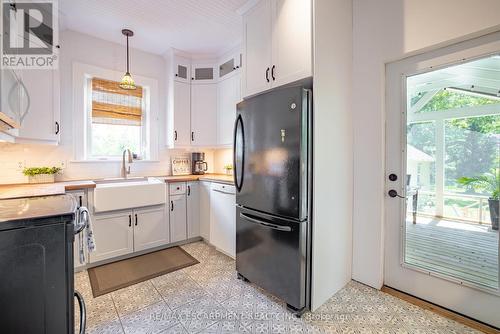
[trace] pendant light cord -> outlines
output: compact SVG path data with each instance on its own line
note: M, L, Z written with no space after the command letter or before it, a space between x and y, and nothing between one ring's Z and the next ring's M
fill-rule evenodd
M127 73L129 73L129 37L127 34L126 38L127 37L126 43L127 47L126 53L127 55Z

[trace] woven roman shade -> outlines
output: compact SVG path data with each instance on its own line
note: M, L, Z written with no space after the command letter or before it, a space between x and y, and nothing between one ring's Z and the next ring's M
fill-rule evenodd
M127 125L141 125L142 120L143 90L139 85L135 90L125 90L119 87L119 82L98 78L92 78L92 123Z

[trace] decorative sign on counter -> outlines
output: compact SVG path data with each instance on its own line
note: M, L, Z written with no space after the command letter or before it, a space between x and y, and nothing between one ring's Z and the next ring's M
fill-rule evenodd
M172 157L171 160L172 171L172 175L176 176L177 175L190 175L191 173L191 165L189 157L183 156L185 157Z

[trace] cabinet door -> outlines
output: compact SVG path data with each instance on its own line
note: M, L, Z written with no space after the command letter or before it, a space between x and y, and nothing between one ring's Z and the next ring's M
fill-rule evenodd
M59 119L59 91L58 70L25 70L22 74L21 105L21 112L27 111L21 125L19 132L19 137L23 139L38 141L44 141L57 142L61 129L61 125Z
M217 84L198 84L191 87L191 144L197 146L211 146L216 145L217 137Z
M90 253L90 261L91 263L119 256L128 254L133 252L133 236L132 215L132 211L124 211L119 213L98 215L93 215L93 230L95 239L96 249L95 251Z
M189 59L188 59L174 55L173 58L173 64L174 80L180 82L189 83L191 79L191 65Z
M169 243L169 226L165 211L165 205L161 205L156 207L139 209L134 209L133 224L134 222L134 251L139 251L163 245Z
M186 207L186 199L185 195L176 195L174 196L170 196L170 209L169 213L170 219L170 237L172 243L182 241L187 239L187 230Z
M272 2L273 8L273 32L272 69L271 73L273 87L293 82L297 80L312 76L312 0L277 0Z
M244 53L244 64L243 69L244 73L243 86L243 96L246 97L261 92L270 88L272 83L270 81L271 77L270 71L272 56L272 19L271 0L262 0L244 16L244 41L243 45Z
M187 185L186 195L187 201L187 239L201 236L200 235L200 207L199 186L198 182L188 182Z
M210 188L211 182L200 182L199 185L200 207L200 236L209 242L210 242L210 216L211 212L210 193Z
M236 104L241 101L240 79L240 75L237 74L219 82L218 87L218 98L217 105L218 109L217 120L217 135L218 137L217 144L223 146L231 146L233 142L233 130L236 113Z
M174 146L190 146L190 128L191 90L191 86L189 83L185 83L174 81L174 99L173 104L174 108L173 113L173 134L171 134L173 137Z
M212 183L211 190L211 209L210 232L210 242L224 253L235 258L236 238L235 196L235 190L234 186L224 185Z
M205 63L201 64L193 64L191 68L191 84L204 83L215 83L217 79L216 65L212 64L208 64Z

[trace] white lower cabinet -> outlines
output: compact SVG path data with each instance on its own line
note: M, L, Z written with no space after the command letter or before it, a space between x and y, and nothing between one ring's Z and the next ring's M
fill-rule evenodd
M177 242L182 241L187 239L187 228L186 205L186 198L184 193L180 195L170 195L170 209L169 213L170 221L170 230L171 242Z
M151 207L140 208L109 213L98 214L94 214L92 222L96 246L96 250L90 253L90 263L100 261L167 244L169 241L169 228L165 213L165 205Z
M93 216L93 228L96 246L96 250L90 253L90 261L91 263L131 253L134 251L134 240L132 220L132 211L130 210L107 214L97 214Z
M187 210L186 214L187 218L187 237L188 239L200 236L200 205L199 186L199 182L187 182L186 198L187 200Z
M207 241L210 242L210 211L211 213L210 206L210 192L211 182L199 182L199 200L200 198L199 204L200 208L199 212L200 230L200 236Z
M165 212L165 205L151 208L134 209L134 251L139 251L163 245L169 243L169 225L165 220L166 217Z
M236 202L235 187L230 185L216 183L212 183L210 197L211 210L210 221L210 243L229 256L235 257L236 241L236 225L235 206Z

